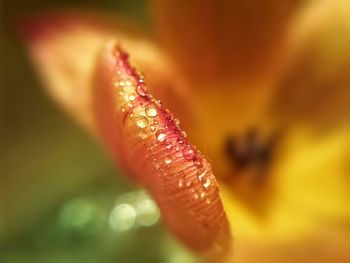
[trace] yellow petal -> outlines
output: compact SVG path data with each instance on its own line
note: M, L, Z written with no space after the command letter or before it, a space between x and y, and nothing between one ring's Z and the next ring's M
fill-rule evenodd
M272 197L262 216L257 217L248 210L236 198L229 187L225 186L221 188L226 211L230 219L236 240L234 249L238 254L239 262L256 262L257 258L263 258L262 262L323 262L349 262L350 254L347 248L350 243L350 230L348 224L350 220L350 194L348 190L350 181L348 177L350 156L350 129L336 129L332 132L320 133L314 130L301 128L291 130L285 140L270 174L274 182L274 189L271 193ZM251 250L256 250L256 256L251 256Z

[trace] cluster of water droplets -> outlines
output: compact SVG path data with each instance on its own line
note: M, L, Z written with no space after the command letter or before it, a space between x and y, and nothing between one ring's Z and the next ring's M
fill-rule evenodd
M154 99L149 93L143 78L133 70L129 70L132 74L119 73L120 78L115 84L118 90L119 102L123 103L121 110L125 117L129 117L139 131L136 133L139 139L146 141L150 151L148 158L151 162L154 170L165 178L178 180L177 187L180 190L190 191L194 200L202 199L206 198L206 201L209 205L210 201L207 197L208 189L212 186L212 182L210 178L211 172L210 164L206 162L201 153L195 147L191 146L188 142L186 133L182 131L179 126L180 122L167 110L162 107L161 102Z

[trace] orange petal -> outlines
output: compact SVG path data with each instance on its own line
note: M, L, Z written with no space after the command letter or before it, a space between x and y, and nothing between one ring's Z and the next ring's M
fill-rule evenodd
M244 80L257 81L261 76L276 70L283 57L281 53L284 47L285 35L291 16L298 5L298 1L288 0L248 1L241 0L229 1L213 1L209 0L199 1L189 1L153 0L156 23L156 29L173 58L183 70L184 74L195 84L201 83L200 87L207 86L209 81L212 89L214 85L222 87L223 80L238 81Z
M210 165L202 154L188 142L186 135L179 127L179 122L148 92L147 85L144 80L128 62L128 55L112 42L104 52L97 68L97 86L95 100L98 125L106 146L110 149L117 161L131 175L150 191L159 205L166 225L179 239L193 249L206 255L216 255L220 252L228 250L230 237L228 224L219 195L218 187Z
M91 131L95 131L95 125L92 110L92 76L95 66L97 55L107 40L113 37L121 41L128 49L133 50L133 59L136 65L148 75L154 92L168 103L180 116L189 112L183 90L175 89L176 83L179 78L174 76L174 71L156 45L133 26L121 20L111 19L106 15L99 15L88 13L78 13L60 12L47 14L25 20L21 26L21 32L29 49L33 61L49 94L71 115Z
M349 21L350 9L350 5L348 1L317 1L313 3L300 14L296 23L293 28L292 38L295 49L291 56L291 65L283 79L273 107L273 112L279 116L279 121L286 122L315 124L324 126L337 123L345 123L350 117L350 41L350 25Z

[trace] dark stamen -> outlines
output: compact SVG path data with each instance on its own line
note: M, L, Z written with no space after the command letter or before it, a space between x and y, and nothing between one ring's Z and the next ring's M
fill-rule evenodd
M271 159L272 154L275 144L275 136L270 136L269 138L265 139L260 136L258 129L254 128L250 128L244 135L240 137L234 136L229 136L226 142L225 148L227 154L232 162L237 168L242 169L248 168L253 166L264 167L268 164Z

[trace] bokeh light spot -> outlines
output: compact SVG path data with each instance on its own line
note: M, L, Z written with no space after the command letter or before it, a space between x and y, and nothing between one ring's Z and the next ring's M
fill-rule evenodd
M122 232L128 230L134 225L136 218L136 214L135 209L131 206L127 204L120 204L113 208L109 217L109 224L112 229L118 232Z
M156 204L153 200L149 199L144 199L138 204L136 208L137 218L137 223L142 226L150 226L154 225L158 221L160 213L158 208Z

